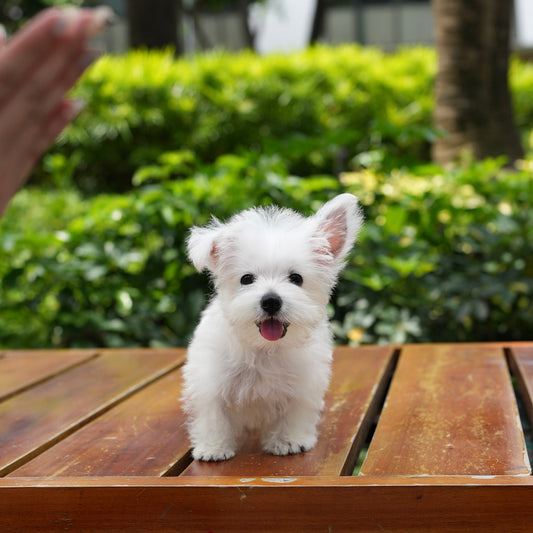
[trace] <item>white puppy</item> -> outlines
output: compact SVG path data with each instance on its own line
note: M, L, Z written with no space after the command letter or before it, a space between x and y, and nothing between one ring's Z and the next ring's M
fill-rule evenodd
M239 439L245 429L260 428L263 450L278 455L294 454L311 449L317 441L317 425L330 376L332 345L326 310L328 300L346 256L352 247L363 219L356 196L343 194L326 203L314 216L306 218L290 210L273 207L245 210L224 224L215 219L206 227L192 229L188 242L189 257L198 270L208 269L213 276L216 294L204 312L189 347L187 362L184 369L185 385L183 398L195 459L207 461L225 460L235 455Z

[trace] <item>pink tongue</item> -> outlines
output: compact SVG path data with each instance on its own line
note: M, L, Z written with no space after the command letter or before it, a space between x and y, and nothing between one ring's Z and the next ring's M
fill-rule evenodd
M273 318L271 318L262 322L260 328L260 332L263 337L267 340L271 341L275 341L279 339L283 336L283 325L280 321Z

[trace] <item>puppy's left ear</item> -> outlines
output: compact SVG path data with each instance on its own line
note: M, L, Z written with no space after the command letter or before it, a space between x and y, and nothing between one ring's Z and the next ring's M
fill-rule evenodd
M210 223L204 227L193 227L190 232L187 242L187 249L189 258L198 271L202 271L207 269L213 272L216 267L218 259L219 251L217 247L217 238L220 234L223 224L217 219L213 217Z
M356 196L346 193L338 196L325 204L316 214L313 218L317 220L317 229L315 235L320 239L321 245L315 250L318 254L326 256L329 259L333 259L335 263L339 263L343 261L351 249L363 223L363 215Z

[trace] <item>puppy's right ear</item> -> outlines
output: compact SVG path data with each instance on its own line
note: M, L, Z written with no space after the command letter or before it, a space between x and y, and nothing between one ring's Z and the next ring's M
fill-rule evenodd
M190 232L187 242L188 257L198 271L202 271L206 268L212 272L215 270L219 257L219 251L217 247L217 238L221 232L222 224L214 216L212 220L206 227L193 227Z

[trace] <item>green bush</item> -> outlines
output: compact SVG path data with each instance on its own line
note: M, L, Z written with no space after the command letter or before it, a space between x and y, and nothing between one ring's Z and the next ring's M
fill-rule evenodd
M1 294L0 344L7 347L60 346L185 345L208 296L207 277L196 273L186 259L184 241L190 225L205 223L211 213L223 219L244 208L274 202L308 214L333 195L347 190L359 195L368 220L329 307L338 342L382 342L528 339L533 323L531 301L533 294L533 186L530 169L512 172L502 169L502 161L489 161L446 172L430 165L389 172L367 169L341 175L341 181L325 176L301 178L290 174L282 158L255 154L222 156L210 165L197 162L190 152L172 152L162 155L156 163L138 170L134 178L138 188L126 195L103 195L84 201L77 193L22 191L0 225L0 244L5 260L0 268Z
M531 301L533 294L533 188L531 168L513 172L502 169L503 161L488 160L462 169L444 172L440 168L428 165L408 170L398 170L386 175L370 171L345 174L342 181L361 198L372 214L361 247L364 253L358 254L346 272L340 286L337 307L345 312L336 326L339 336L359 342L451 341L516 340L529 338L533 320Z
M160 178L155 166L137 172L136 180L146 185L126 195L101 195L89 200L80 198L79 194L56 192L47 194L32 190L21 191L0 225L0 246L5 260L0 269L0 345L13 347L56 346L185 345L208 294L207 278L196 273L187 260L184 243L188 229L193 225L206 223L211 212L223 218L252 204L290 204L305 211L317 206L332 191L339 189L338 182L330 177L301 178L289 177L280 159L272 157L254 157L223 156L212 165L188 170L194 175L178 181L166 180L155 184L148 178L151 171ZM50 209L53 214L60 212L67 205L63 221L52 218L50 225L41 223L42 209ZM182 170L180 153L163 156L167 166L171 160ZM44 206L34 212L33 204Z
M184 243L190 225L205 223L211 213L223 219L246 207L275 203L309 213L335 194L349 190L360 196L368 221L331 301L330 313L339 343L524 339L530 337L533 320L530 309L533 292L533 189L531 161L523 162L523 170L503 170L501 161L485 161L448 171L423 163L431 140L432 85L436 55L429 49L406 50L393 55L354 46L336 48L318 47L294 55L259 58L251 54L210 54L176 62L171 53L132 52L123 57L105 57L87 72L75 93L88 101L86 110L45 157L33 183L59 186L46 192L35 188L21 191L0 223L0 347L186 345L209 291L206 277L196 273L186 258ZM533 66L513 61L511 79L519 124L527 141L533 118ZM339 180L330 176L343 169ZM85 195L107 190L95 197Z
M249 52L233 53L217 52L176 60L171 52L133 51L123 56L105 56L85 74L75 91L76 96L86 99L87 107L73 126L69 127L52 150L35 176L37 183L75 184L84 192L122 192L131 188L131 176L139 166L152 164L162 152L188 149L204 162L213 162L222 154L254 151L282 156L292 174L303 175L322 173L336 174L356 155L358 163L379 162L385 171L429 159L429 146L438 133L432 128L433 84L436 68L435 50L427 48L408 48L392 54L356 45L337 47L317 46L298 53L260 57ZM530 137L533 121L533 65L514 59L510 74L517 119L527 145L533 146Z
M427 157L430 140L435 136L431 126L432 90L435 56L432 50L418 48L387 55L377 50L350 45L334 48L318 46L300 53L259 57L249 52L234 54L218 52L175 61L172 53L135 51L119 57L105 56L86 73L74 93L87 101L87 108L54 147L36 176L37 183L75 183L83 192L123 191L131 189L131 176L139 166L152 164L162 152L186 149L192 151L203 162L213 162L222 154L252 151L282 156L291 172L300 175L333 173L355 155L370 150L379 151L388 168Z

